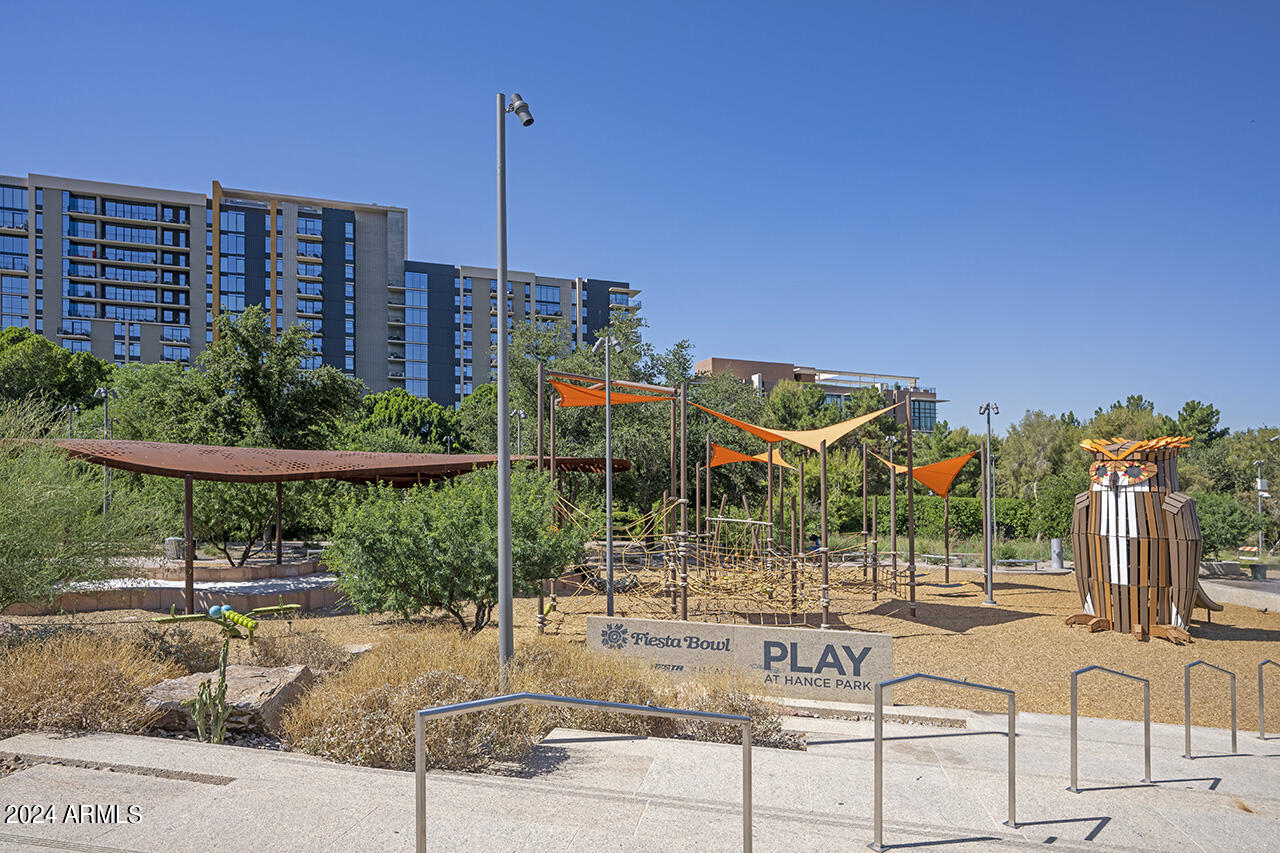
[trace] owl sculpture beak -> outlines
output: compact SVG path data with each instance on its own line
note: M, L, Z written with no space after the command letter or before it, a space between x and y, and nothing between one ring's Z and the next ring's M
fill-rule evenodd
M1118 491L1119 483L1119 474L1115 472L1110 472L1108 480L1108 484L1113 491Z

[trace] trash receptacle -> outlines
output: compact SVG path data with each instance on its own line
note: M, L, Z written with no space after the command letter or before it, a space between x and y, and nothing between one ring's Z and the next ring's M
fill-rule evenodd
M1255 563L1250 565L1251 579L1256 581L1259 580L1267 580L1267 565Z
M182 537L167 537L164 541L164 549L166 558L170 560L175 560L184 559L184 551L185 539Z
M1064 569L1063 541L1060 539L1051 539L1051 568L1056 569Z

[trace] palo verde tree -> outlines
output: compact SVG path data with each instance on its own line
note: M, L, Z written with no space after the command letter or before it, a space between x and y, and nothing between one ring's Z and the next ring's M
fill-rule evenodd
M32 601L54 601L66 583L98 581L118 575L125 567L124 558L143 554L154 540L150 516L139 503L117 500L104 519L101 469L80 464L41 441L55 424L52 413L36 404L13 402L0 406L0 506L7 507L0 522L0 613L12 603Z
M353 493L338 515L324 561L338 574L338 585L361 613L392 611L406 618L437 609L452 616L464 630L478 632L487 624L498 597L497 570L497 471L490 467L431 486L398 489L388 486L371 487L362 494ZM555 490L547 478L522 468L512 472L512 529L514 585L516 595L533 594L540 580L557 576L564 568L580 559L587 534L582 526L552 524Z

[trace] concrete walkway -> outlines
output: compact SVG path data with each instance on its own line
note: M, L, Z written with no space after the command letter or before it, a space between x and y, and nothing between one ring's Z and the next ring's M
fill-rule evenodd
M890 845L958 850L1010 848L1111 851L1276 850L1280 826L1280 740L1258 741L1255 733L1240 732L1239 754L1230 756L1228 731L1194 729L1195 760L1182 759L1182 728L1153 725L1153 785L1142 785L1142 724L1096 719L1081 720L1080 794L1068 793L1068 719L1052 715L1020 714L1017 743L1017 830L1005 826L1007 741L1003 716L938 710L951 726L886 723L885 842ZM82 766L42 763L0 779L0 805L53 804L56 824L0 824L0 851L65 850L88 851L305 851L412 850L413 843L413 776L408 773L341 766L300 755L119 735L60 736L31 733L0 742L0 752L71 760ZM741 750L738 746L628 737L559 729L543 742L526 772L512 777L437 773L429 775L427 815L431 850L644 851L741 849ZM862 849L872 838L872 723L788 717L787 727L809 733L809 751L753 750L756 850L835 851ZM67 805L117 806L116 823L67 822Z

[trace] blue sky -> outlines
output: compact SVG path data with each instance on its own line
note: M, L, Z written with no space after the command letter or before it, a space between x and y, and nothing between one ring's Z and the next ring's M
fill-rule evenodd
M1170 412L1192 397L1217 403L1230 427L1280 423L1275 331L1280 301L1280 65L1274 45L1280 6L1269 2L601 3L10 4L5 13L8 80L0 173L42 172L208 192L209 182L408 207L411 258L483 265L494 264L494 95L521 91L535 112L533 128L509 124L510 259L513 269L629 280L639 287L655 344L691 338L699 358L713 354L917 376L951 401L939 411L954 424L977 425L980 401L998 401L1001 427L1030 407L1081 413L1138 392Z

